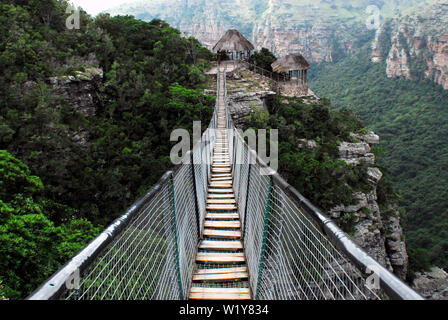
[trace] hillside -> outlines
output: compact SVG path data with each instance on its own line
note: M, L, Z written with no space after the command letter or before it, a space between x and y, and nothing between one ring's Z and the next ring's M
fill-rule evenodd
M370 5L376 5L381 11L383 18L392 17L399 10L410 9L413 5L426 1L422 0L375 0L318 0L251 0L247 1L229 0L195 0L191 1L175 0L162 1L158 0L142 0L105 10L112 14L128 14L133 15L137 18L149 21L154 18L160 18L165 20L182 31L193 35L205 45L209 47L215 43L228 28L237 28L259 48L266 47L276 54L283 55L291 51L301 51L310 61L331 61L334 50L334 39L346 53L359 46L359 36L371 35L366 28L366 22L369 15L365 9Z
M329 97L336 108L348 108L360 113L367 125L381 136L385 148L381 163L389 169L391 177L401 191L402 197L401 202L407 211L407 224L405 230L408 245L412 248L427 248L432 263L448 268L448 235L446 231L448 226L448 176L447 169L448 143L446 138L448 134L448 92L441 87L430 82L415 82L386 77L384 71L387 65L383 62L375 63L370 62L369 48L367 46L364 50L350 58L335 64L313 65L310 86L319 95Z
M387 60L388 67L386 72L389 77L401 77L409 79L429 79L448 88L448 78L446 66L448 62L447 39L445 32L448 32L448 6L444 0L416 0L412 1L374 0L328 0L324 1L298 0L279 1L275 0L253 0L247 1L225 0L190 1L172 0L167 1L145 0L106 10L112 14L130 14L146 21L156 18L163 19L182 31L197 38L210 49L229 28L237 28L260 49L264 47L281 56L291 53L300 52L309 62L336 62L355 53L367 43L373 44L372 57L374 61ZM368 30L366 24L370 15L366 10L369 5L377 6L381 16L379 30Z

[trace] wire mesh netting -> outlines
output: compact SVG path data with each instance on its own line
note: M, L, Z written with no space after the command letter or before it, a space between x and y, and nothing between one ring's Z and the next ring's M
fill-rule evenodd
M256 299L270 300L335 299L378 299L379 295L365 286L365 280L360 273L331 243L308 216L305 211L280 188L273 183L270 177L262 174L262 166L258 163L251 165L249 178L247 182L248 188L247 201L244 205L244 209L240 206L241 213L248 212L243 223L244 245L250 277L250 285ZM242 144L247 148L241 136L236 134L236 150L240 149ZM245 166L241 164L236 168Z
M72 290L68 292L68 299L173 299L179 298L181 292L177 278L176 243L172 190L170 183L166 183L145 209L140 212L122 233L109 247L101 257L94 262L82 280L79 290Z

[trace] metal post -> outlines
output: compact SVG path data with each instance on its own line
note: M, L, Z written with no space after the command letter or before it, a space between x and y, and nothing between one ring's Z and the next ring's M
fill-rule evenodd
M185 300L184 299L181 276L180 265L180 259L178 241L178 228L176 212L175 193L174 176L175 175L171 174L172 197L172 205L174 221L175 243L176 254L177 266L178 278L178 282L180 297L181 300Z
M248 167L249 165L248 172L248 177L246 195L245 210L244 215L244 219L243 224L244 222L243 239L244 239L246 234L247 218L248 204L250 188L250 180L252 167L250 163L250 159L251 155L249 151L248 154Z
M199 201L197 191L196 179L194 161L194 155L192 151L191 154L191 166L192 170L193 186L195 202L195 210L197 222L198 238L200 240L202 240L202 233L200 216L199 207Z
M268 183L268 191L266 203L265 215L264 224L264 228L262 242L262 246L260 255L260 259L258 273L257 287L256 289L255 300L258 300L259 290L259 285L261 278L263 272L265 259L266 249L267 236L271 209L272 186L272 179L270 176Z

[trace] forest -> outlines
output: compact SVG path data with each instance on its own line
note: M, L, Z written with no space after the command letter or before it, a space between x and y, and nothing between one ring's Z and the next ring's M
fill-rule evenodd
M80 29L66 29L66 1L47 0L7 1L0 2L0 135L0 297L12 299L24 298L110 223L141 195L147 191L171 165L169 153L172 146L168 142L172 128L185 128L191 130L191 122L196 119L208 124L216 98L202 94L206 79L202 72L213 55L193 38L184 38L179 31L162 21L142 22L130 16L113 17L102 13L94 19L81 10ZM90 117L71 107L66 100L57 95L48 77L73 75L90 67L101 68L104 72L95 115ZM76 136L88 132L87 143L80 143Z

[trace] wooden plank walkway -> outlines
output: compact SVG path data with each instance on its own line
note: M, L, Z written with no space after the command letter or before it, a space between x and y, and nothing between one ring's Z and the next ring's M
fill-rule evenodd
M207 212L205 219L203 236L196 259L197 269L193 276L193 284L188 299L197 300L251 300L251 294L248 284L248 272L241 235L241 224L233 187L232 165L230 161L229 146L227 134L227 122L224 98L224 76L221 72L221 86L218 101L218 119L216 133L216 140L213 152L211 174L209 182L206 206Z

